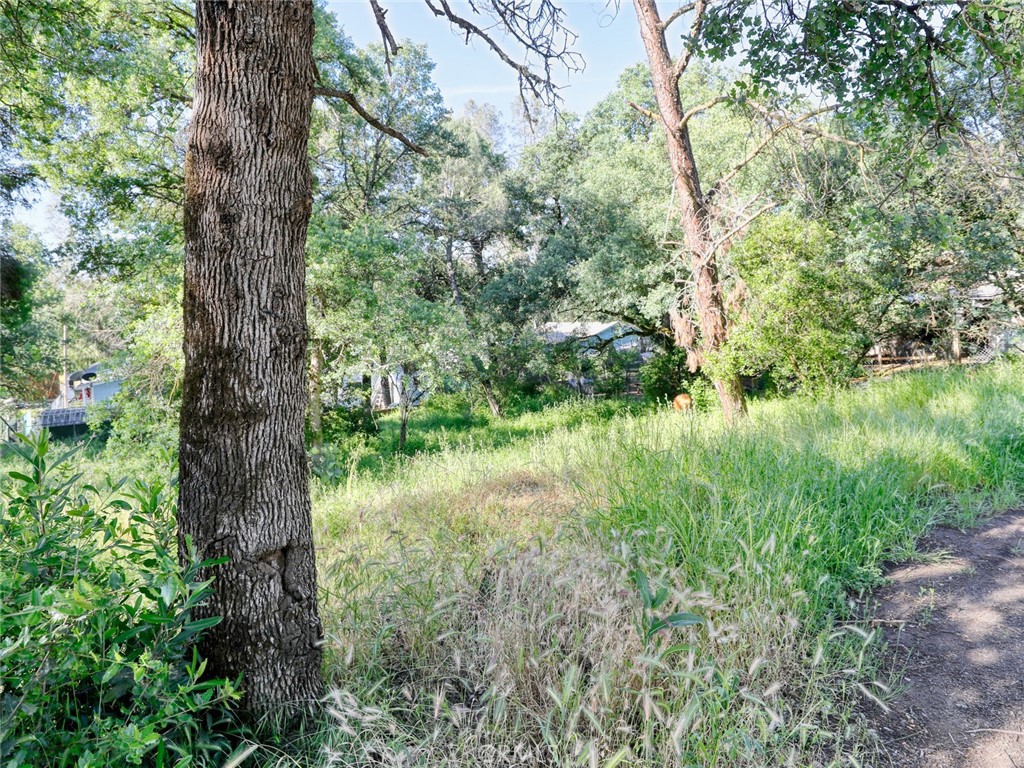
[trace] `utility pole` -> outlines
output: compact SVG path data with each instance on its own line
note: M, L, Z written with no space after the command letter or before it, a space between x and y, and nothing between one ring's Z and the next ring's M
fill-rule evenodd
M65 322L63 326L63 340L62 345L63 351L62 362L63 360L60 396L62 409L68 407L67 398L68 376L68 351L67 326Z

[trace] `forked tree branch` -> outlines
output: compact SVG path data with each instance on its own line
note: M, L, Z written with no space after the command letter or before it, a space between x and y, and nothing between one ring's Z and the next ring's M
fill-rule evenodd
M707 0L694 0L694 17L691 23L687 46L682 52L673 67L673 74L677 81L686 70L693 55L696 42L700 36L707 6Z
M385 124L365 110L360 104L352 92L324 86L315 86L313 95L340 99L346 103L366 122L381 132L398 140L412 151L425 157L429 157L429 152L408 138L400 131Z
M563 10L552 0L477 0L468 0L469 9L475 14L488 16L486 23L479 24L457 13L447 0L423 0L435 16L446 19L463 33L467 43L473 38L480 39L507 65L517 73L520 93L526 118L532 123L528 95L552 107L558 102L557 88L552 79L552 66L557 63L565 67L567 72L581 71L586 66L582 56L570 49L578 37L565 26ZM385 61L390 73L390 55L397 54L399 48L385 18L386 11L377 0L369 0L384 41ZM525 50L524 61L518 62L491 31L498 26Z
M469 7L474 13L481 14L484 7L496 24L482 26L456 13L447 0L424 0L429 9L437 16L446 19L465 34L466 42L475 37L481 40L507 65L517 73L524 110L528 120L532 120L527 99L528 93L549 106L558 102L557 88L552 79L552 66L557 63L565 67L567 72L582 71L585 65L582 56L570 49L577 38L564 24L564 12L551 0L487 0L486 4L479 7L475 0L470 0ZM525 49L524 61L518 63L489 31L495 26L500 26L515 41ZM532 57L534 65L529 64Z
M802 117L794 121L786 115L774 112L752 99L746 99L748 104L768 121L778 121L801 132L837 143L865 150L866 145L861 142L823 130L819 127L809 123ZM837 107L833 106L825 109L824 111L833 110Z
M401 47L397 43L386 21L386 15L387 11L379 4L378 0L369 0L378 27L381 33L383 43L385 64L389 75L392 75L391 58L392 55L398 55Z
M835 110L836 106L829 106L810 111L794 118L789 118L772 128L766 136L759 142L755 148L736 164L711 187L711 195L719 192L751 162L759 156L771 143L777 136L786 130L808 121L819 115Z

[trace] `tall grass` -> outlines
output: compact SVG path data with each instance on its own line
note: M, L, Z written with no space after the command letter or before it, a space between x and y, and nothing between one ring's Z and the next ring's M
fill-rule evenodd
M385 479L355 472L338 488L320 488L316 503L334 721L312 740L322 763L332 765L775 766L853 764L871 748L853 713L859 701L884 695L873 635L857 622L852 602L858 591L879 581L884 561L912 556L917 538L937 521L963 524L1017 501L1024 491L1024 367L1004 365L913 374L819 400L798 398L753 404L747 422L728 429L713 415L658 413L557 430L495 449L453 448L406 461Z

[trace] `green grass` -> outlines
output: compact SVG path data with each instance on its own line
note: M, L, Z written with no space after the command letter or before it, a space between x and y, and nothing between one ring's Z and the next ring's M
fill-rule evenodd
M715 415L680 415L662 411L553 430L499 447L451 448L406 460L387 475L354 472L341 486L320 488L315 500L332 684L337 693L336 725L317 735L328 764L478 765L489 759L496 765L845 765L870 751L854 709L865 699L882 695L876 638L858 626L851 598L880 579L884 561L911 557L918 537L937 521L963 525L1018 501L1024 491L1024 402L1019 365L917 373L839 394L827 402L801 398L752 403L748 421L727 429ZM648 633L656 620L680 610L703 616L701 625ZM636 573L665 593L661 605L644 607Z
M572 401L496 419L467 410L422 409L413 415L414 456L391 456L397 425L385 418L382 438L361 453L337 447L338 470L312 483L330 699L327 718L294 742L259 745L249 764L345 766L839 766L870 762L873 749L861 714L866 701L885 699L889 677L878 640L860 614L858 596L881 580L885 562L913 557L919 536L937 522L965 526L1024 497L1024 365L1003 363L982 367L919 372L845 391L823 400L800 397L752 402L748 420L728 428L715 413L677 414L667 409ZM124 468L93 445L75 467L92 479ZM164 468L132 466L153 477Z
M576 428L585 424L603 423L616 416L641 413L653 407L650 403L621 399L595 400L567 397L556 402L535 398L511 403L502 417L494 417L485 406L475 405L460 397L439 396L410 411L406 444L402 452L398 452L400 425L398 411L391 411L376 417L378 433L342 436L326 445L316 474L328 484L343 481L353 473L370 474L379 477L399 473L407 458L418 455L495 449L538 438L556 431Z

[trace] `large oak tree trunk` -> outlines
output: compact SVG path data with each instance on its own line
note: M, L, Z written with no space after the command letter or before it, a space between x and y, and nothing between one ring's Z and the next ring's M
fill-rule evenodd
M664 31L655 0L633 0L652 74L655 95L667 141L674 181L694 285L693 299L700 329L700 362L704 362L709 354L719 350L725 343L727 336L726 316L714 245L710 228L711 218L702 190L687 127L683 122L684 112L679 91L679 78L668 50ZM743 391L737 377L714 379L714 384L727 420L732 420L746 412ZM678 310L673 313L673 331L678 344L688 337ZM693 359L693 348L687 348L688 358Z
M200 649L213 676L243 676L244 708L253 715L310 708L322 696L321 642L304 435L306 388L305 240L311 209L311 179L307 151L314 78L312 0L199 0L196 9L197 58L194 109L186 158L184 339L185 371L181 416L179 546L184 559L189 538L202 558L227 557L230 562L212 569L214 595L198 613L224 619L201 640Z

